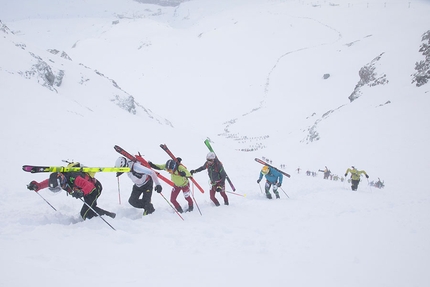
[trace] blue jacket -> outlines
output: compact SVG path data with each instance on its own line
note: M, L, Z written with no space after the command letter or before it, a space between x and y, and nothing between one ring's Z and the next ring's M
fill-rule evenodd
M269 173L265 175L267 181L272 184L276 184L278 181L281 185L282 184L283 178L283 174L276 170L276 169L269 167ZM259 180L261 180L263 176L263 174L264 173L260 172Z

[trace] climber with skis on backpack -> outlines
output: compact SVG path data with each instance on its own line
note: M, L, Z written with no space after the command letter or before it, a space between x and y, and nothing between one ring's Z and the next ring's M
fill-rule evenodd
M347 177L348 173L351 173L351 184L352 182L351 189L354 191L356 191L358 187L360 180L361 174L363 174L367 177L365 178L369 178L368 174L363 170L357 170L353 165L352 167L347 169L345 173L345 177Z
M326 165L324 170L318 170L319 172L323 172L323 176L324 174L323 178L325 179L328 179L331 174L331 172L327 167Z
M265 188L266 197L269 199L272 199L272 194L271 196L270 189L273 184L273 191L277 199L281 198L279 197L278 187L281 187L283 179L283 174L274 168L273 168L266 165L261 169L260 174L257 183L259 184L263 176L264 175L266 179Z
M51 173L50 177L42 182L32 181L28 184L27 188L36 192L47 187L53 192L59 192L60 190L64 190L73 197L82 199L83 197L84 204L81 209L80 214L83 219L89 219L98 215L106 215L115 219L116 214L97 207L97 200L101 194L102 190L102 186L100 182L89 174L82 172L55 172ZM80 163L72 163L68 166L80 166Z
M162 191L162 187L155 172L136 161L129 160L124 157L120 157L116 160L115 167L129 167L131 172L127 172L128 177L130 178L134 185L133 186L131 194L128 201L130 205L136 208L140 208L144 209L143 216L148 215L154 212L155 208L151 202L154 182L155 184L155 190L158 194ZM117 173L117 177L121 175L123 173Z
M229 205L228 197L225 191L225 186L226 174L222 164L216 156L214 152L209 152L206 157L206 162L200 167L194 170L190 171L191 175L201 171L207 169L211 185L210 194L210 198L216 206L220 206L219 202L215 196L216 192L219 192L223 199L225 205Z
M171 194L170 201L174 206L179 213L183 213L184 211L179 203L178 204L177 198L180 192L182 191L185 199L188 204L188 208L186 211L190 212L193 211L193 201L190 195L190 186L188 178L191 177L190 172L182 165L179 163L183 160L177 156L176 160L170 159L164 164L155 164L150 161L148 162L151 168L158 170L165 170L171 175L171 179L174 185Z

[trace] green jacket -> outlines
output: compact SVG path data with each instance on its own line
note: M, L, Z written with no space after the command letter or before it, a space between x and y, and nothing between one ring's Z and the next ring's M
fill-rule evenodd
M367 177L368 177L367 173L363 170L359 171L355 168L348 168L345 173L345 177L349 174L347 173L351 173L351 179L354 180L360 180L360 178L361 174L365 174L366 176Z
M183 187L188 185L189 181L188 182L188 177L191 177L191 173L182 165L178 165L180 166L172 173L169 172L171 176L171 179L174 184L175 185L179 187ZM154 164L162 170L166 170L167 172L166 165L164 164ZM186 176L184 177L178 174L182 171L185 172Z

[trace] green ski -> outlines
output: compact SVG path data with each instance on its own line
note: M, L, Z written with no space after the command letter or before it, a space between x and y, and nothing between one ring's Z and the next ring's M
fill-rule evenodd
M212 147L211 147L209 139L206 139L204 142L207 147L210 151L210 152L214 152L215 153ZM233 191L237 191L236 190L232 182L226 172L226 178ZM224 170L225 172L225 169Z

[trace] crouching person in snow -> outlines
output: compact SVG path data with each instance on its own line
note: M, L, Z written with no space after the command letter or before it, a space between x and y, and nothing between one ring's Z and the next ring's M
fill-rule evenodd
M106 215L115 218L116 214L102 209L97 206L97 200L101 194L102 190L102 186L100 182L86 173L80 172L73 172L61 173L52 173L49 178L41 182L31 181L27 188L37 192L42 189L49 187L52 192L57 192L63 189L69 194L76 198L83 198L86 204L83 205L80 214L83 219L89 219L97 215L96 212L100 215Z
M159 194L162 190L162 187L155 172L152 170L142 165L138 162L134 162L123 157L119 157L115 163L115 167L129 167L131 171L127 173L127 174L134 184L132 190L130 197L128 201L133 207L138 208L144 208L143 216L153 213L156 210L151 202L153 187L154 182L156 184L155 189ZM121 175L123 173L117 173L117 177Z
M367 177L365 178L370 178L364 170L358 171L353 165L352 167L347 169L345 173L345 177L347 177L348 173L351 173L351 184L352 182L351 189L354 191L356 191L358 187L360 181L360 177L362 173L363 174Z
M258 177L257 183L261 183L260 182L263 176L264 175L266 179L265 188L266 197L269 199L272 199L272 195L270 193L270 189L273 184L273 191L277 199L281 198L279 197L278 187L281 187L283 179L283 174L278 171L277 170L266 165L261 169L259 179Z
M223 197L225 205L229 205L228 197L225 191L225 186L226 174L223 167L222 163L221 163L213 152L209 152L206 157L206 161L204 165L194 170L190 171L191 175L201 171L207 169L211 185L210 194L210 198L216 206L220 206L219 202L215 196L216 192L219 192L222 197Z
M150 161L149 163L152 168L159 170L166 170L171 175L171 179L174 184L171 194L170 201L174 206L179 213L183 213L184 212L180 204L178 203L177 198L180 192L182 191L185 198L188 203L188 210L189 212L193 211L193 202L190 193L189 182L188 177L192 177L190 173L183 165L179 164L175 161L170 159L164 164L154 164ZM177 160L180 164L181 158L178 157Z

